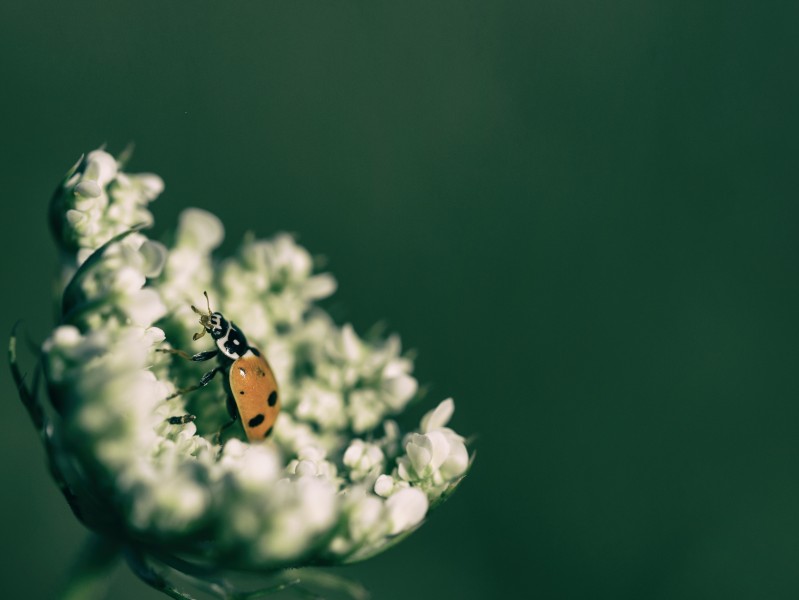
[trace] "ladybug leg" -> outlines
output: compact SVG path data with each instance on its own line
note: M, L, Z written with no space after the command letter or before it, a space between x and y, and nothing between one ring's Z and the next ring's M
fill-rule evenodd
M196 418L196 416L189 414L184 415L169 417L167 420L168 423L172 425L180 425L188 423L194 421Z
M224 369L222 366L218 366L203 375L198 385L180 389L166 398L168 400L180 395L182 395L201 388L207 385L216 374L216 373ZM167 420L169 424L176 425L186 424L193 421L197 418L189 413L185 415L169 417Z
M233 421L237 420L239 416L238 411L237 405L234 398L232 394L228 393L226 400L226 407L230 416Z
M200 380L199 384L185 388L179 389L175 392L167 397L166 400L191 392L206 386L218 372L224 370L224 366L218 366L203 375Z
M215 445L219 443L222 433L228 428L238 421L239 416L235 401L232 395L228 395L227 400L227 408L229 413L231 417L231 420L222 426L219 430L215 436L214 441Z
M218 349L213 350L190 355L184 351L171 348L167 348L163 349L156 349L157 352L172 354L179 356L187 360L198 362L202 361L206 361L216 357L218 354Z

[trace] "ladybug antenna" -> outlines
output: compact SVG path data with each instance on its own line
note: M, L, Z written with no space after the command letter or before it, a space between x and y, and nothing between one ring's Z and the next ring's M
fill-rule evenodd
M206 314L198 309L193 305L191 305L191 309L197 314L200 315L200 321L199 321L203 328L200 332L193 335L193 340L197 341L204 336L207 332L207 327L210 322L212 314L209 297L206 291L203 291L207 303L208 313Z

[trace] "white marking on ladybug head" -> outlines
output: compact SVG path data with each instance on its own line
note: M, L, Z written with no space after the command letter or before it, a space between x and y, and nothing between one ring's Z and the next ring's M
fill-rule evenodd
M206 328L210 333L221 332L223 331L223 324L225 320L221 313L215 312L210 315Z

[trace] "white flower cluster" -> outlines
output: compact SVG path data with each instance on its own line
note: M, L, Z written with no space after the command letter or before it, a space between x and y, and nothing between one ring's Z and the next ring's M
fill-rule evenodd
M454 484L465 474L469 464L469 457L464 438L445 426L449 421L454 411L454 401L448 398L435 409L427 413L422 420L419 433L411 433L406 436L404 443L405 454L397 459L397 467L391 475L380 475L375 484L375 492L382 497L390 497L399 489L404 489L411 485L423 490L430 500L437 500L452 490Z
M181 555L236 567L263 568L360 560L381 551L422 522L430 506L454 488L466 472L470 458L462 437L446 427L455 405L448 399L425 416L418 431L401 438L397 425L386 417L400 413L417 392L411 361L401 355L399 337L366 342L348 325L339 328L314 302L331 294L337 285L330 274L314 274L312 256L286 233L269 240L246 239L236 256L218 263L211 255L225 234L218 218L197 209L184 210L170 248L129 229L151 219L145 207L164 187L155 175L125 175L111 156L100 150L90 153L67 179L53 203L51 217L61 216L56 232L73 279L64 287L63 320L44 344L45 370L56 420L58 452L78 466L69 484L109 509L109 521L140 539L179 547ZM273 366L280 388L283 407L269 441L246 444L243 431L218 438L217 431L226 420L224 387L214 382L193 394L180 394L179 389L198 383L202 366L156 350L173 348L195 352L208 348L191 340L199 326L190 304L199 304L206 289L215 308L237 323ZM188 413L196 416L195 423L171 419Z
M281 234L270 240L247 239L241 248L237 257L225 261L221 266L220 285L221 291L226 299L225 310L232 314L246 314L248 334L257 339L269 339L279 331L295 326L300 323L313 302L331 295L336 290L336 282L330 274L312 274L312 258L306 250L295 243L294 239L288 234Z
M162 317L166 309L158 294L145 286L147 279L155 277L161 272L166 256L165 246L139 233L131 232L132 228L153 224L153 218L147 207L163 190L163 182L158 176L150 174L133 175L122 172L114 158L100 149L90 153L75 166L53 198L50 210L52 228L62 249L62 283L72 280L72 284L66 289L62 305L68 310L89 297L94 300L96 324L115 316L126 322L147 325ZM101 264L91 269L78 270L95 251L117 237L122 238L103 252Z
M113 156L100 149L87 154L71 171L51 204L51 224L58 240L65 248L76 252L78 264L82 263L94 250L119 234L138 224L149 225L154 221L152 215L147 209L147 204L158 197L164 188L162 178L152 174L126 174L120 170L120 166Z

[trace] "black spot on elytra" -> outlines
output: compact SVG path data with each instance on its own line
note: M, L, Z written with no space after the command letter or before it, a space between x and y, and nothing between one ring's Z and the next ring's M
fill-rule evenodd
M270 436L272 432L273 428L274 427L270 427L266 432L264 436L266 438Z
M270 407L275 406L275 405L277 401L277 393L276 391L272 391L268 398L268 404Z
M240 395L244 395L245 392L242 390L238 393L240 393Z
M256 427L262 423L265 419L264 415L263 414L259 414L249 420L248 425L250 427Z

